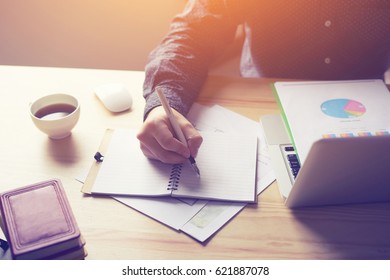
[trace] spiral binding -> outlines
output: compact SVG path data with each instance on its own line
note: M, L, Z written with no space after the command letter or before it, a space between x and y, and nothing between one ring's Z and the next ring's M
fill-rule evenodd
M180 180L182 169L182 164L177 164L173 165L169 179L167 190L177 190Z

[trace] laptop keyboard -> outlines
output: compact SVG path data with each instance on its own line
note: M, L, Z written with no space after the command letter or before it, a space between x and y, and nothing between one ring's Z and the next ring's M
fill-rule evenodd
M294 148L292 145L282 145L281 147L285 160L286 164L289 168L288 167L289 171L291 180L294 181L298 173L301 166L298 158Z

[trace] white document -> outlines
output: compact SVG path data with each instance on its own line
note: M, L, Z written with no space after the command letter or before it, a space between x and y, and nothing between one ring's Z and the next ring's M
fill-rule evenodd
M207 240L219 230L224 225L240 212L247 204L241 203L214 201L209 201L200 211L181 228L181 232L182 231L201 242L205 242Z
M270 158L268 154L262 129L259 128L259 123L251 120L236 113L217 105L210 108L198 104L194 104L187 117L194 123L199 130L232 131L245 134L249 132L258 131L258 137L257 176L257 194L259 194L275 180L275 175L271 165ZM209 201L206 206L199 211L181 230L201 242L206 241L235 216L246 206L246 203L230 202Z
M189 204L175 198L167 197L153 198L131 197L117 196L113 196L113 198L126 205L154 219L163 223L176 230L179 230L207 204L207 201L203 200L196 200L193 204Z

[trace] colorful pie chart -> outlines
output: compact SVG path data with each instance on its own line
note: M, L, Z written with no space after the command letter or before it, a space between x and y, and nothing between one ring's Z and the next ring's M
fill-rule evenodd
M366 110L365 106L361 103L357 101L349 99L333 99L325 101L321 105L321 109L323 113L329 116L337 118L354 118L362 116L366 111Z

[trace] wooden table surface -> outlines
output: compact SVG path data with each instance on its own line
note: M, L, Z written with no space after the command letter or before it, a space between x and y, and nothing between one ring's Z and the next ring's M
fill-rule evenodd
M80 229L87 242L88 259L112 259L116 260L133 259L320 259L390 259L390 203L325 207L295 210L285 208L275 182L259 196L258 204L248 206L206 243L202 245L185 234L177 232L110 198L85 196L80 191L82 184L74 179L88 170L106 128L138 128L142 122L144 102L142 95L143 72L129 71L9 66L0 66L0 115L1 137L0 144L0 192L52 178L58 178L62 181ZM275 79L250 79L210 76L199 97L199 102L207 105L218 104L257 121L264 114L279 112L272 94L270 84ZM52 141L34 126L28 114L28 104L40 96L56 92L68 93L77 97L81 104L81 117L71 136L61 141ZM94 87L106 82L120 82L125 84L133 94L134 105L131 111L117 114L109 113L94 95Z

